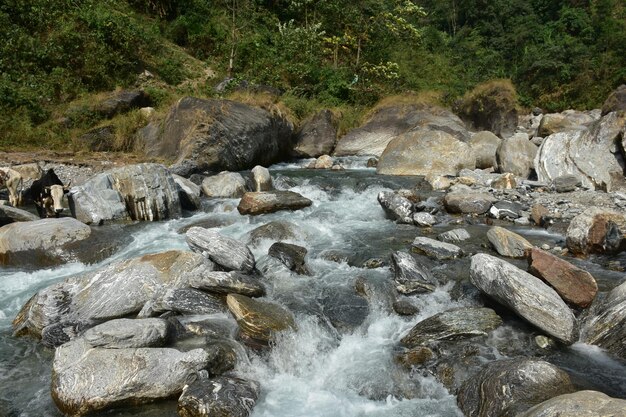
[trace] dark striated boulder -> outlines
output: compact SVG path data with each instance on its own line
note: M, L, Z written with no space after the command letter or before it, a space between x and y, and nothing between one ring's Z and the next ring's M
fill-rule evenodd
M427 268L417 262L414 257L407 253L403 252L394 252L391 257L392 261L392 268L394 272L394 279L397 291L404 294L408 294L430 292L434 291L437 281Z
M221 294L230 294L232 293L245 295L249 297L260 297L265 295L265 287L256 276L244 274L236 271L227 272L219 271L208 272L201 276L197 276L189 282L192 287L211 292Z
M249 192L244 194L237 208L240 214L244 215L246 214L255 215L269 213L284 210L298 210L310 206L312 201L295 192L289 191L272 191L270 192Z
M186 231L186 240L191 249L195 252L201 253L212 261L228 270L233 270L249 272L253 270L255 265L255 260L253 255L248 247L244 243L232 238L223 235L219 233L218 229L207 229L199 227L193 227Z
M599 346L617 356L626 360L626 316L626 281L609 292L604 299L599 302L592 305L591 310L587 316L581 327L581 341Z
M268 255L277 259L289 269L299 274L306 275L312 275L305 264L305 257L307 253L307 249L301 246L280 242L276 242L269 248Z
M200 377L190 384L185 386L182 394L178 401L178 416L183 417L248 417L251 413L260 394L260 385L256 382L230 376L224 376L211 379Z
M316 114L309 120L304 123L297 134L293 153L295 157L306 158L316 158L322 155L328 155L333 151L337 138L337 133L336 122L331 111L326 109Z

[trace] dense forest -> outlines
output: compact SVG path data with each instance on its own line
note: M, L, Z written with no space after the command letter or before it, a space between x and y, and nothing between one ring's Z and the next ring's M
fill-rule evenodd
M387 96L410 91L435 95L442 103L451 104L466 91L489 79L510 78L518 91L520 106L537 106L552 111L573 108L582 109L598 107L611 90L626 80L626 3L622 0L365 0L356 2L344 0L4 0L0 6L0 136L5 136L3 147L29 143L33 136L67 140L54 123L73 101L90 100L90 95L113 89L134 86L141 71L149 70L158 81L148 91L157 105L184 94L215 96L214 86L227 77L282 89L285 105L301 118L313 105L364 108ZM84 115L83 125L89 125L89 115Z

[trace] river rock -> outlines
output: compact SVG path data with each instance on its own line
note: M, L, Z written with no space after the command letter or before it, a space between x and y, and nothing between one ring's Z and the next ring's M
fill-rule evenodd
M236 271L227 272L219 271L214 271L207 273L200 277L196 277L188 282L192 287L215 293L224 294L228 294L233 293L245 295L249 297L259 297L265 295L265 287L256 276L246 274Z
M263 300L254 299L238 294L229 294L227 297L227 305L239 325L242 332L249 338L256 342L263 344L268 344L277 332L290 329L296 329L295 321L291 313L280 305Z
M444 132L439 131L419 130L405 133L391 140L380 157L377 167L377 173L385 175L429 175L433 176L440 175L457 175L460 170L464 168L475 169L476 157L471 147L467 144Z
M538 128L538 136L545 137L558 133L577 130L582 130L589 124L596 120L597 118L586 112L571 110L567 110L561 113L556 113L544 114Z
M188 210L198 210L201 206L201 202L200 197L202 193L202 188L191 181L185 178L175 174L172 174L175 182L178 187L179 193L179 197L181 204L182 208Z
M226 307L222 299L215 295L211 294L191 288L173 288L163 291L157 292L154 297L143 306L142 310L138 313L138 317L151 317L169 311L186 315L198 315L213 314L225 311ZM196 283L189 283L191 285Z
M269 192L249 192L245 193L238 205L237 209L242 216L246 214L255 215L269 213L284 210L298 210L310 206L312 201L295 192L289 191L271 191Z
M340 287L334 287L323 292L322 296L317 300L321 306L324 317L331 323L333 327L341 332L352 332L360 326L366 319L370 311L367 299L357 294L352 288Z
M207 177L202 182L202 190L206 196L210 197L225 198L241 198L246 192L246 183L243 177L239 173L223 171L216 175Z
M434 342L443 341L455 341L480 336L486 336L488 332L497 328L502 324L502 320L493 310L486 308L459 308L442 312L428 318L418 323L401 339L400 343L407 348L412 348Z
M619 187L623 181L623 176L625 164L621 155L618 143L621 138L622 132L626 124L626 112L615 112L608 114L584 129L557 133L546 138L540 147L534 162L534 166L539 181L549 183L556 178L565 175L574 175L580 180L583 187L591 189L600 189L610 191ZM612 178L614 172L621 173L621 180Z
M527 134L515 134L515 135L503 141L497 151L498 170L502 173L511 173L523 178L528 178L534 166L534 160L538 150L537 146L530 141Z
M337 138L336 122L331 111L327 109L325 109L315 114L310 120L306 120L297 134L293 152L295 157L304 158L316 158L322 155L328 155L333 151Z
M517 183L516 176L511 173L504 173L497 178L491 181L490 186L495 189L514 189L517 187Z
M53 263L66 262L74 256L80 248L80 244L88 239L92 233L90 227L73 218L66 217L58 219L54 218L12 223L0 228L0 264L9 265L25 263L37 265Z
M626 215L619 212L607 209L595 207L591 207L586 210L572 219L567 229L566 238L567 247L575 254L580 255L585 255L589 253L599 253L620 251L623 247L626 230Z
M507 137L514 131L518 124L517 101L517 95L514 87L510 82L498 80L486 82L477 86L470 92L464 96L458 106L458 114L476 130L487 130L501 137Z
M0 227L14 222L18 222L35 221L40 220L40 217L27 211L7 205L0 205Z
M183 353L175 349L161 348L139 348L113 349L91 348L84 340L78 339L56 348L53 362L51 396L58 408L66 415L80 416L127 404L132 405L146 403L161 399L166 399L181 393L187 380L208 365L208 355L202 348Z
M178 416L183 417L248 417L255 405L260 393L260 385L256 382L230 376L222 376L213 379L201 378L184 387L183 392L178 401Z
M253 229L248 235L248 244L257 246L262 240L280 241L294 240L301 236L301 230L293 223L286 221L273 221Z
M413 220L414 204L406 198L392 191L381 191L377 197L379 203L389 217L399 223L413 224Z
M626 281L610 291L606 297L599 303L594 303L589 314L583 324L581 330L581 341L599 346L617 356L626 360L626 346L624 342L626 339Z
M204 276L215 268L214 264L200 254L184 251L169 251L161 253L146 255L105 266L96 270L75 277L71 277L42 289L25 304L17 315L13 322L15 334L20 335L30 334L36 337L41 337L41 332L45 327L63 321L94 322L127 316L139 312L147 301L152 299L156 292L165 287L178 288L188 287L190 282Z
M269 170L267 168L257 165L251 170L250 175L250 180L253 184L252 191L258 192L269 191L273 189L272 180Z
M254 269L255 263L255 259L249 248L244 243L232 238L223 235L219 233L218 229L207 229L199 227L193 227L186 231L186 242L194 252L201 253L212 261L228 270L233 270L250 272Z
M574 388L567 373L555 366L547 362L535 359L517 358L519 359L502 360L486 364L478 374L470 378L462 385L456 401L466 417L493 416L515 416L531 407L557 395L573 392Z
M418 104L414 105L392 105L379 107L367 122L360 127L350 131L338 141L333 156L369 155L380 157L391 140L399 135L414 129L441 131L450 134L456 138L465 141L469 139L469 134L463 122L455 115L449 111L439 107Z
M549 399L529 409L517 417L622 417L626 415L626 400L609 397L605 394L600 392L587 390L573 393L560 395Z
M118 319L109 321L88 329L83 336L89 346L110 349L115 349L134 348L163 346L171 332L170 326L166 320L157 318L147 318L145 319Z
M307 253L307 249L301 246L280 242L276 242L269 248L268 255L277 259L289 269L299 274L306 275L312 275L305 264L305 257Z
M476 156L476 168L483 169L492 168L497 169L498 165L497 166L496 152L502 142L500 138L491 132L487 131L482 131L473 135L468 143L473 149Z
M521 258L526 257L528 251L532 249L532 245L526 239L519 235L504 228L497 226L493 226L487 233L487 238L498 253L503 256L515 258Z
M568 262L536 247L531 250L529 258L529 272L545 281L556 290L563 300L573 305L584 308L589 306L595 297L598 290L597 282L592 275L588 272L575 266Z
M176 160L174 170L179 174L187 177L191 174L206 171L238 171L252 168L256 165L268 166L288 157L292 144L293 126L281 115L273 114L263 109L228 100L212 99L207 100L185 96L172 106L163 123L158 139L143 151L149 156Z
M392 268L394 272L394 279L397 291L404 294L408 294L428 292L433 292L438 282L427 268L417 262L414 257L407 253L403 252L394 252L391 257L392 261Z
M316 159L313 164L312 168L317 169L330 169L332 168L334 163L333 162L332 158L328 155L322 155Z
M476 254L471 258L470 277L471 283L492 298L511 309L520 316L543 331L566 344L571 344L578 340L578 330L576 320L572 312L555 291L539 279L499 258L485 254Z
M474 214L482 214L488 211L491 206L496 200L494 197L489 194L485 193L470 191L465 192L448 192L444 198L444 202L446 209L449 213Z
M452 243L456 243L464 241L471 238L470 234L464 229L454 229L449 231L442 233L438 235L438 239L445 242Z
M127 210L125 201L121 193L115 187L115 180L110 173L101 173L79 186L72 187L68 195L69 206L72 214L75 218L84 223L99 225L106 221L130 220L130 215Z
M458 246L433 239L425 237L416 237L412 244L412 251L426 255L426 256L440 260L452 259L460 257L463 255L463 251Z
M603 105L601 113L603 116L611 112L622 111L626 110L626 84L622 84L608 96Z
M553 179L552 184L553 187L556 192L561 193L575 191L577 187L581 185L580 179L575 175L563 175Z
M436 217L429 213L425 212L419 212L413 214L413 223L419 226L424 227L430 227L438 223L438 221Z

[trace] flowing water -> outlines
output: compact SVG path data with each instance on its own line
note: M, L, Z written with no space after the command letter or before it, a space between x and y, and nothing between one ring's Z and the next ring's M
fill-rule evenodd
M414 237L424 232L412 226L398 225L386 218L376 198L381 190L415 187L420 182L415 178L376 176L374 169L365 169L365 160L356 158L342 161L347 171L316 171L301 169L308 161L274 166L270 169L278 187L295 191L313 200L313 206L296 212L282 212L255 217L240 216L236 210L237 200L228 199L205 201L204 210L181 219L163 222L116 226L115 233L124 243L118 251L101 263L93 265L74 263L43 270L0 269L0 416L60 416L49 395L52 352L31 339L11 337L11 321L24 303L38 290L64 278L120 260L170 249L188 249L181 231L192 225L221 228L222 233L245 241L251 230L272 220L287 220L299 226L298 236L289 242L305 246L309 251L306 259L313 276L294 276L276 266L266 253L272 242L264 241L251 248L268 284L268 297L287 305L295 314L299 331L283 333L269 353L252 353L236 367L238 374L261 382L261 396L253 412L254 417L315 417L386 416L390 417L461 416L454 396L430 374L402 371L393 361L399 338L419 321L444 310L470 304L463 298L457 301L450 295L454 282L443 285L433 293L412 298L421 310L416 316L406 318L390 312L383 300L370 300L366 316L358 326L345 328L334 326L323 318L324 300L345 292L353 292L355 279L360 276L378 282L389 281L392 275L388 265L373 270L363 267L367 260L377 258L387 261L391 250L408 250ZM570 348L559 349L546 358L567 370L582 387L600 389L613 396L626 397L626 367L593 347L577 344ZM507 357L506 345L525 343L530 336L527 326L512 319L485 340L479 355L482 362ZM175 400L156 404L108 412L103 415L157 417L176 416ZM468 258L442 265L433 263L434 272L453 281L467 278ZM532 242L557 244L564 238L541 229L515 228ZM467 248L470 252L485 251L484 225L467 226L472 235L480 235ZM590 263L600 277L601 287L612 288L624 275L607 272ZM452 223L434 228L437 233L459 226Z

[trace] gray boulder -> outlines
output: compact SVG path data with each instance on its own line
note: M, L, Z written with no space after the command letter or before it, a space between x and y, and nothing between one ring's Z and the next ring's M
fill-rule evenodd
M106 221L129 220L130 216L127 210L125 201L120 192L114 188L114 179L110 173L101 173L92 178L80 186L72 187L68 196L69 205L73 216L80 221L87 224L93 224L98 225Z
M211 417L215 416L230 417L248 417L255 405L260 393L260 385L256 382L230 376L224 376L211 379L202 377L190 384L185 386L182 394L178 401L178 415L182 417Z
M265 287L256 276L245 274L235 271L227 272L217 271L208 272L189 281L190 286L205 291L221 294L232 294L230 293L241 294L250 297L259 297L265 295Z
M40 220L40 217L24 210L7 205L0 205L0 226L15 222L33 221Z
M539 279L499 258L485 254L478 254L471 257L470 276L471 283L489 296L512 310L526 320L551 336L566 344L571 344L578 340L578 329L576 320L572 312L555 291Z
M593 113L571 110L567 110L561 113L556 113L544 114L538 127L537 135L544 138L553 134L571 131L584 130L586 126L598 119Z
M148 347L154 347L164 345L171 332L171 328L166 320L157 318L148 318L144 319L118 319L109 321L88 329L83 336L88 346L110 349L118 349Z
M463 256L463 251L458 246L448 243L425 237L416 237L412 244L412 251L426 255L426 256L440 260L454 259Z
M624 213L597 207L591 207L586 210L572 219L568 227L566 234L566 240L567 246L572 253L579 255L586 255L590 253L607 253L616 252L623 249L626 236L626 216Z
M213 99L206 100L190 97L184 97L171 108L163 123L158 140L151 148L146 150L148 156L170 159L174 159L180 175L187 176L195 172L210 171L238 171L251 168L256 165L268 166L289 156L292 145L293 126L282 116L273 114L263 109L232 101Z
M253 245L258 245L262 240L283 241L296 239L302 235L302 231L293 223L286 221L272 221L256 228L251 231L248 236L248 244Z
M526 256L528 251L534 247L525 238L513 232L498 226L493 226L487 233L487 238L497 252L503 256L515 258L522 258Z
M284 210L298 210L310 206L313 201L295 192L289 191L271 191L269 192L249 192L244 194L237 207L240 214L245 215L245 214L256 215L274 212Z
M461 191L457 192L448 192L444 198L444 204L448 213L471 214L482 214L488 211L492 205L496 200L492 195L485 193L470 191L464 192Z
M176 174L172 174L174 180L178 188L181 205L182 208L188 210L198 210L201 206L201 202L200 198L202 193L201 187L189 180Z
M95 111L105 118L111 118L115 115L125 113L133 109L149 106L151 103L150 97L144 91L138 90L122 90L117 92L113 92L109 97L99 103L95 107Z
M595 391L580 391L573 393L560 395L547 400L531 408L517 417L624 417L626 408L626 400L614 398L610 397L603 393Z
M482 169L493 168L497 169L498 166L496 156L497 151L502 142L500 138L491 132L487 131L482 131L473 135L468 143L472 148L476 157L476 168Z
M429 213L425 212L419 212L413 214L413 223L418 226L423 227L430 227L438 223L438 221L436 217Z
M143 306L142 310L138 313L138 317L149 317L158 315L169 311L186 315L196 315L213 314L225 311L226 309L224 302L219 296L191 288L173 288L157 292L154 297ZM190 282L190 286L196 283Z
M573 392L574 388L567 373L555 366L547 362L534 359L518 358L520 359L501 360L485 365L482 370L468 380L462 385L457 398L457 403L467 417L494 416L517 416L531 407L555 396L567 393Z
M515 134L515 135L503 141L497 151L497 156L498 168L501 173L511 173L523 178L528 178L534 166L534 160L538 150L537 146L530 141L527 134Z
M406 198L392 191L381 191L377 197L379 203L389 217L399 223L413 224L414 204Z
M403 252L394 252L391 257L392 261L392 266L394 273L394 279L397 291L403 294L408 294L428 292L433 292L438 282L427 268L417 262L414 257L407 253Z
M232 238L220 234L217 229L207 229L199 227L193 227L186 231L186 240L191 249L195 252L201 253L212 261L228 270L233 270L250 272L254 269L255 263L254 256L248 247L244 243Z
M581 341L599 346L617 356L626 360L626 345L624 342L626 339L626 281L609 292L607 296L598 303L594 304L590 312L581 327Z
M575 191L577 187L581 185L581 182L578 176L570 174L553 178L552 185L555 191L559 193L563 193L568 192Z
M293 153L295 157L306 158L316 158L322 155L329 154L333 151L337 138L336 122L331 111L326 109L319 112L303 124L301 128L297 134Z
M276 242L269 248L268 255L277 259L289 269L299 274L306 275L312 275L305 264L305 258L307 253L307 249L301 246L280 242Z
M202 189L205 195L209 197L228 198L240 198L246 193L246 183L243 177L238 173L225 171L216 175L207 177L202 182Z
M272 180L269 170L267 168L256 165L251 171L250 176L250 180L253 184L252 191L258 192L269 191L273 189Z
M184 353L174 349L162 348L143 348L113 349L91 348L84 340L78 339L56 348L53 362L51 396L58 408L66 415L81 416L103 410L124 405L132 405L146 403L161 399L166 399L181 393L187 381L196 373L207 366L209 358L208 353L201 349L196 349Z
M394 138L390 141L380 156L377 166L377 173L387 175L428 175L432 176L445 175L456 176L460 170L465 168L475 169L476 157L471 146L442 131L431 131L422 129L405 133Z

